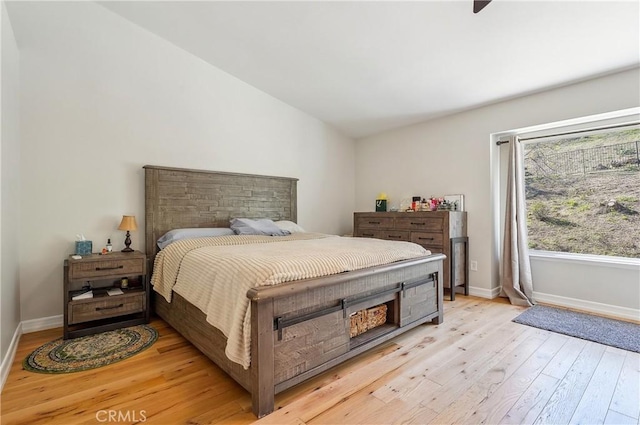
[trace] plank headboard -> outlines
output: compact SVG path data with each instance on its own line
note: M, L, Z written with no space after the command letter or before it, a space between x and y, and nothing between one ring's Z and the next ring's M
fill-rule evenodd
M145 165L145 237L147 253L153 262L158 249L155 241L167 231L178 228L211 227L230 227L229 219L240 217L297 221L297 178L291 178L176 168Z

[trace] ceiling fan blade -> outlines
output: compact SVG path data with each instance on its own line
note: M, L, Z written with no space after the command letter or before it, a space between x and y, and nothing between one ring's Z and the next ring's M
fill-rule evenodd
M473 13L477 13L481 11L483 8L489 4L491 0L474 0L473 7Z

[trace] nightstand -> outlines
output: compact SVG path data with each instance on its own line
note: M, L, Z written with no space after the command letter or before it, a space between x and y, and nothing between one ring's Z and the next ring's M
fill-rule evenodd
M147 256L138 250L130 253L114 252L105 255L93 254L77 259L69 258L64 261L64 322L63 335L64 339L74 338L119 328L148 323L150 318L150 285L147 278ZM121 288L123 293L118 295L108 295L108 289L120 288L120 283L123 278L128 278L128 288ZM74 296L82 293L87 286L92 289L93 297L73 300Z

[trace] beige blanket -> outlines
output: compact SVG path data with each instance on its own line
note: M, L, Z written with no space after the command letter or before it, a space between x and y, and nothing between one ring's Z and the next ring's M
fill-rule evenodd
M414 243L361 238L353 238L311 233L297 233L284 237L258 236L227 236L192 239L173 243L160 252L156 257L152 279L153 288L170 303L172 291L178 293L206 314L207 322L222 331L227 338L226 354L228 358L248 368L250 364L250 301L245 295L250 288L330 275L427 255L429 251Z

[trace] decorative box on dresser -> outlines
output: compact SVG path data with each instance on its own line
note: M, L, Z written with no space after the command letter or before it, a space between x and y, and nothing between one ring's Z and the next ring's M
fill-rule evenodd
M70 257L64 261L64 315L63 338L68 339L139 324L149 323L150 315L150 286L147 280L147 256L140 251L126 252L113 252L104 255L93 254L77 259ZM73 296L83 293L86 287L91 287L94 297L74 300ZM121 288L122 294L116 295L107 295L107 289ZM123 277L127 279L127 287L120 288Z
M468 255L467 218L466 212L460 211L425 211L421 212L354 212L354 236L413 242L421 245L433 253L445 253L443 280L444 288L450 288L450 299L454 301L456 292L462 292L467 296L469 291Z

